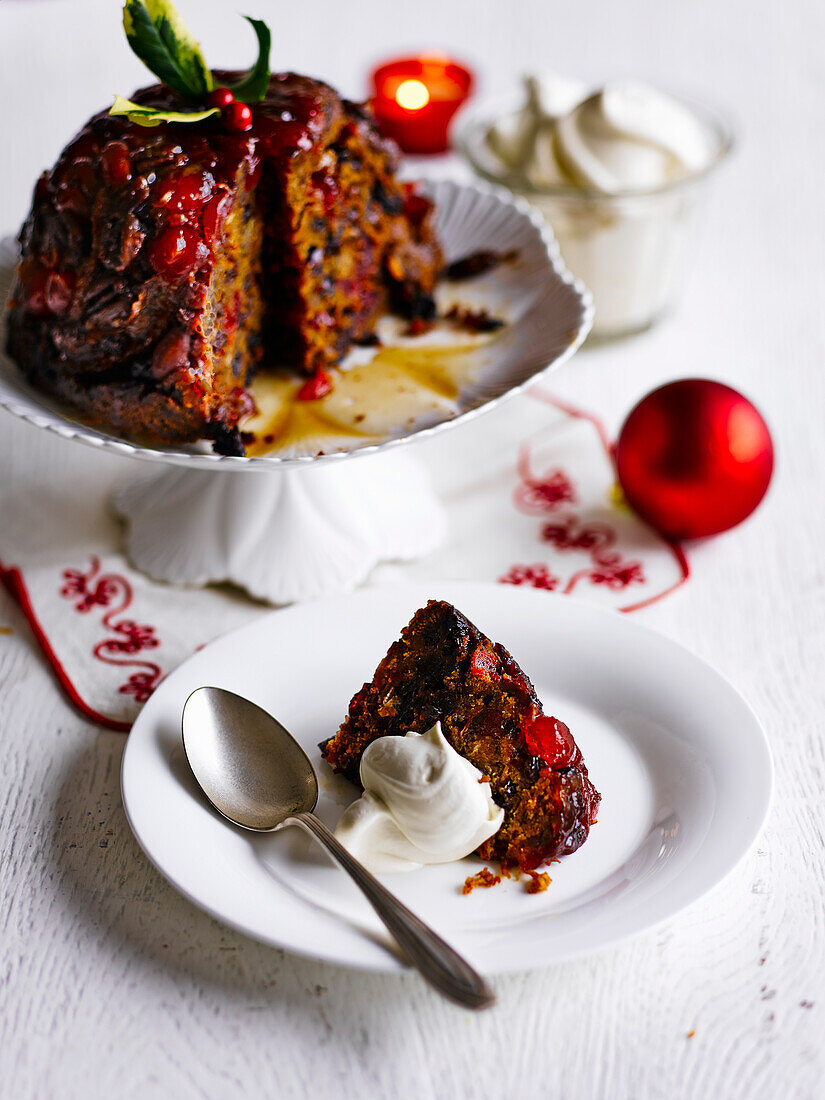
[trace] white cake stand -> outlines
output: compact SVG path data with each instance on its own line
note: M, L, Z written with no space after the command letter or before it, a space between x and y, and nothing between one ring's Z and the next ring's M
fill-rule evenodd
M392 434L381 442L316 456L285 458L276 456L232 457L210 454L205 447L141 447L73 420L67 410L30 387L9 358L0 355L0 406L34 425L92 446L166 466L134 476L114 492L113 507L126 522L126 551L136 567L156 579L186 585L231 581L256 597L278 605L354 589L381 560L411 560L436 548L444 534L443 508L407 445L454 428L520 391L574 354L592 326L593 308L590 292L565 269L551 232L529 206L500 189L442 181L426 185L436 205L438 232L450 259L481 249L516 251L519 259L469 283L455 284L451 297L507 320L507 327L490 347L489 364L462 392L452 416L405 434ZM16 253L11 242L4 242L0 256L0 280L8 287Z

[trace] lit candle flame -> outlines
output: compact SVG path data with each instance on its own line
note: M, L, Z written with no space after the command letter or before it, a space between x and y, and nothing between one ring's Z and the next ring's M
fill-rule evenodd
M419 79L406 79L399 84L395 94L396 102L402 107L408 110L419 110L428 104L430 97L428 89Z

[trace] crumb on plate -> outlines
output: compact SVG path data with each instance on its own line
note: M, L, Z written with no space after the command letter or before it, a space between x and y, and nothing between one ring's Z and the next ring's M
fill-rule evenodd
M540 893L547 890L552 881L549 875L545 872L525 871L529 879L525 887L527 893L532 894Z
M501 876L494 874L486 867L474 875L467 877L462 888L462 894L466 895L471 893L473 889L478 887L487 888L493 887L501 882Z

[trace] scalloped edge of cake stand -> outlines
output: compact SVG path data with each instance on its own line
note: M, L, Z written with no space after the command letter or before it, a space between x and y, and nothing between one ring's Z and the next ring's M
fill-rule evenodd
M175 468L130 479L116 488L111 501L116 514L126 522L126 552L135 567L157 580L191 586L229 582L270 604L285 604L352 590L364 581L379 562L417 558L437 548L447 528L444 509L419 462L404 453L365 457L360 462L246 473Z
M527 264L502 291L512 323L501 340L506 372L470 388L455 416L356 450L274 461L267 456L239 457L143 447L81 424L31 388L0 352L0 406L36 426L100 449L171 466L170 470L136 478L115 492L115 510L128 522L127 551L136 567L156 579L193 586L229 580L259 598L278 605L356 588L380 561L414 559L436 548L446 525L441 505L406 452L406 443L437 436L490 411L572 357L593 325L593 296L564 266L553 233L526 201L488 184L429 180L426 187L436 203L438 230L451 255L465 254L476 248L517 249ZM11 242L0 242L0 275L7 259L10 276L17 250ZM475 304L501 313L499 300L487 288Z

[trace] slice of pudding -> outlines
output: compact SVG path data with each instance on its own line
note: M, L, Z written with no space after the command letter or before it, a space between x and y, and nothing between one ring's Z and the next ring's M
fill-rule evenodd
M450 745L490 780L494 800L505 811L503 826L477 850L483 859L499 859L504 866L528 870L580 848L596 818L600 796L589 779L582 755L565 723L544 714L533 685L504 647L488 639L458 610L444 601L431 601L415 615L379 665L374 676L351 700L348 715L338 732L321 747L324 758L336 770L358 784L360 759L367 745L379 737L429 729L438 720Z

